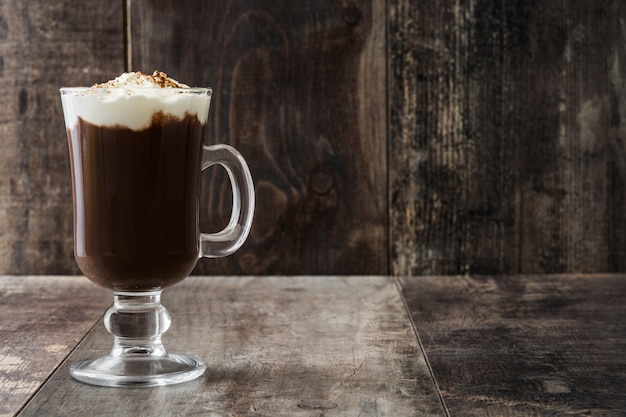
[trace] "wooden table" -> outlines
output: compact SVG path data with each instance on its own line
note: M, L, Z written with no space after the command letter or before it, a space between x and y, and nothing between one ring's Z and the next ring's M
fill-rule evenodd
M100 321L112 295L80 277L0 277L0 416L153 416L424 416L626 415L626 275L570 276L456 277L193 277L164 292L163 302L173 315L173 325L164 338L168 350L193 353L207 361L207 373L196 381L170 387L125 389L92 387L72 380L68 373L69 363L106 353L112 340Z

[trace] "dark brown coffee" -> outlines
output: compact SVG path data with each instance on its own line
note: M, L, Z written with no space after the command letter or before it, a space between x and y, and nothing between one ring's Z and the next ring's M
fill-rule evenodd
M157 114L147 129L136 131L120 126L102 127L91 124L79 118L77 124L68 131L74 198L74 223L75 255L79 268L90 280L103 287L123 291L146 291L170 286L185 278L195 266L199 252L198 207L202 146L205 126L194 116L185 116L182 120Z

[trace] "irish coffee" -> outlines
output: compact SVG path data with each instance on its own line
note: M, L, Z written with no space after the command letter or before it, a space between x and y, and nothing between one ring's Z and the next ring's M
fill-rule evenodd
M152 75L136 72L125 73L110 81L90 87L69 87L60 89L70 153L74 208L74 241L75 257L82 272L94 283L113 290L114 303L103 316L104 325L114 338L113 347L108 355L75 363L70 368L71 375L79 381L96 385L122 387L155 386L181 383L195 379L205 371L205 363L193 356L167 353L160 336L170 327L171 318L166 308L160 304L162 290L184 279L192 270L200 257L215 258L231 255L244 243L251 228L254 210L254 187L247 163L237 150L226 144L204 146L203 141L211 97L211 88L194 88L181 84L156 70ZM231 180L233 208L228 226L216 233L199 233L198 220L200 171L214 165L221 165Z
M199 257L200 235L198 228L198 204L204 133L210 100L210 89L192 89L157 71L153 74L128 73L108 82L81 89L67 89L62 95L71 161L74 204L74 245L76 261L82 272L96 284L119 291L146 291L165 288L185 278L193 269Z

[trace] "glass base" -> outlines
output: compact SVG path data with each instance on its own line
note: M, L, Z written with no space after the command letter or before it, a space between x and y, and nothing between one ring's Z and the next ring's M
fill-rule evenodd
M105 327L114 337L113 348L107 356L78 363L71 366L70 373L75 379L88 384L112 387L146 387L176 384L194 380L203 374L206 368L205 364L195 357L168 353L162 344L161 335L168 330L171 320L169 313L160 303L161 290L143 292L114 292L114 305L107 310L103 320Z
M112 387L146 387L176 384L191 381L201 376L206 370L205 364L200 360L191 356L172 354L166 354L165 356L156 358L139 356L135 357L117 357L109 356L77 363L71 366L70 373L74 378L82 382L93 385Z

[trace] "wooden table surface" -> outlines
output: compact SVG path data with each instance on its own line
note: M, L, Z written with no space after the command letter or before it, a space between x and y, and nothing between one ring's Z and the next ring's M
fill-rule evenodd
M80 277L0 277L0 416L307 416L443 416L626 415L626 275L564 275L560 276L444 277L191 277L164 292L163 302L173 316L173 325L163 338L169 351L193 353L205 360L208 372L196 381L168 387L123 389L94 387L74 381L68 374L69 363L107 353L112 340L100 321L113 296Z

